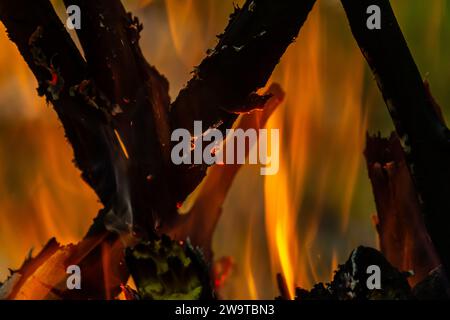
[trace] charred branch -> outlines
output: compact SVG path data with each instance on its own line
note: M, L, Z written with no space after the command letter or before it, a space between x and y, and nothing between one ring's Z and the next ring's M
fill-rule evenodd
M290 43L294 40L315 1L289 1L281 3L264 0L247 1L244 8L235 12L216 49L202 62L195 77L180 94L170 110L167 80L147 63L138 44L142 24L126 12L120 1L94 1L74 0L69 3L79 5L83 13L83 25L78 35L86 60L81 55L48 0L28 1L0 1L0 18L6 27L11 40L15 43L39 83L39 93L52 103L64 127L66 135L74 150L75 161L87 183L94 189L104 206L84 239L77 245L57 248L45 259L33 260L33 269L24 268L18 288L32 294L34 285L27 281L35 271L51 273L53 269L73 263L90 270L83 278L83 296L92 299L113 298L128 278L128 272L124 267L124 249L133 243L128 232L135 231L131 236L150 240L155 239L162 226L173 226L172 221L177 221L177 206L203 179L206 167L176 170L170 162L170 130L180 127L190 129L194 120L203 120L209 127L220 122L221 129L230 128L240 112L248 112L255 108L263 108L270 96L257 96L256 91L265 85L277 63ZM61 270L55 270L55 275L45 287L58 297L79 298L66 291L59 291ZM244 117L243 127L256 125L254 115ZM268 103L268 109L262 115L261 121L273 111ZM223 186L225 193L231 184L232 179ZM44 290L39 297L43 298L50 293ZM58 266L54 264L53 255L57 255ZM239 167L233 169L232 178ZM212 235L214 222L208 236Z
M262 105L268 100L269 96L260 96L256 92L265 85L288 46L295 40L299 32L314 4L315 0L300 1L296 0L278 1L262 0L247 0L242 9L236 8L223 34L219 36L219 41L217 45L193 72L194 76L172 104L170 115L172 128L184 128L193 133L194 120L201 120L206 128L217 127L223 130L230 128L237 117L237 113L247 112ZM195 188L205 175L207 166L201 166L191 167L186 165L178 168L179 189L177 195L180 201L184 200Z
M142 54L139 44L140 32L143 27L137 19L127 12L120 1L90 1L78 0L65 2L67 6L77 4L83 12L83 27L78 30L78 35L86 57L88 69L96 84L107 97L110 103L107 111L111 118L111 127L120 138L122 146L126 151L127 162L116 165L116 178L121 180L120 184L127 190L116 190L117 205L112 217L118 217L128 223L132 224L137 233L144 237L150 236L162 221L171 219L176 213L176 203L171 197L169 188L170 176L169 169L170 149L168 111L169 107L168 84L167 80L148 64ZM122 200L120 195L125 193L127 198Z
M409 50L393 11L388 0L364 0L358 1L342 0L353 34L371 68L389 111L404 150L408 166L419 195L419 200L427 228L436 249L447 273L450 271L450 239L448 235L450 224L450 203L449 199L450 189L450 135L425 87L418 69ZM381 10L381 16L382 22L381 29L369 30L366 25L367 16L366 11L369 5L378 5Z
M115 187L114 172L113 164L111 160L111 153L120 154L114 137L109 130L104 114L97 108L97 104L87 95L88 85L85 62L55 12L49 1L41 0L31 2L20 0L18 1L0 1L0 19L6 27L9 37L17 46L20 52L37 79L39 86L38 90L40 95L45 95L48 101L52 103L64 127L66 135L74 150L75 162L82 172L83 178L96 192L103 203L109 203Z
M142 25L125 10L120 1L70 1L82 9L85 25L79 30L78 35L86 56L85 63L48 1L41 0L33 2L31 10L24 1L1 2L1 17L11 37L30 66L47 97L53 104L66 130L66 134L74 149L76 161L86 180L96 191L106 208L96 221L111 230L122 231L131 225L139 236L148 237L164 223L168 223L176 217L176 207L203 179L207 166L174 168L170 163L168 82L144 58L138 45L139 35ZM236 11L213 53L208 56L198 68L198 72L173 104L171 112L171 128L191 128L194 120L203 120L209 127L220 122L222 128L230 128L237 117L236 112L248 111L265 103L269 97L258 97L255 91L264 86L285 50L295 38L315 1L290 1L282 4L261 0L247 2L244 8ZM103 226L94 226L94 231Z
M331 282L325 284L318 282L310 291L297 287L295 300L354 300L358 301L367 300L410 300L415 298L407 281L409 274L397 269L388 262L382 253L372 248L361 246L353 250L346 262L338 267ZM367 285L369 276L371 276L367 273L368 267L375 265L380 268L381 282L381 288L369 289Z
M194 246L199 246L203 251L206 257L211 258L212 254L212 240L215 229L222 212L222 207L225 201L227 195L237 174L242 166L241 164L228 164L226 165L216 165L209 168L207 176L199 186L198 191L193 193L194 199L188 199L187 202L193 202L186 204L188 212L178 216L174 226L170 227L166 232L174 239L185 241L188 237ZM282 102L284 98L284 93L278 84L274 84L267 90L266 94L271 96L262 110L256 110L248 114L241 115L235 127L245 130L252 128L257 130L264 127L272 114ZM245 149L247 158L252 145ZM224 144L223 149L227 148Z
M376 226L379 236L381 251L392 265L401 270L409 270L413 272L412 276L408 278L409 283L413 286L427 277L431 270L435 269L440 263L424 223L418 196L406 163L404 153L397 135L393 133L388 139L377 136L367 136L365 155L370 179L377 209Z

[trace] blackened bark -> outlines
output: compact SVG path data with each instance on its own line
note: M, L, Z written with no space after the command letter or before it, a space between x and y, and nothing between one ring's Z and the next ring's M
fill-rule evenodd
M65 1L67 5L78 4L82 11L82 25L78 35L86 57L85 61L57 16L49 0L0 0L0 18L39 83L39 93L52 103L64 127L66 135L74 150L75 162L80 169L84 180L94 189L104 206L85 238L69 252L65 263L73 262L90 271L83 285L85 297L92 299L114 297L128 276L123 263L123 248L133 241L118 237L134 230L132 237L151 238L156 236L162 225L169 225L177 216L176 207L203 179L207 166L175 168L170 162L170 131L179 127L191 129L194 120L202 120L207 127L219 123L221 129L231 128L238 113L262 106L270 97L259 97L254 91L264 86L284 52L297 35L315 1L311 0L301 1L292 0L281 2L262 0L247 1L244 8L235 12L216 49L202 62L195 77L181 93L170 109L167 80L146 62L138 45L139 36L142 26L137 19L128 14L119 0L103 0L93 1L81 0Z
M242 9L236 8L230 19L229 23L223 34L219 36L219 41L217 45L194 71L194 76L172 104L170 115L172 128L186 128L193 134L194 120L202 120L204 129L211 127L217 127L223 130L230 128L237 117L237 113L249 111L253 108L263 105L269 96L259 96L255 92L265 85L288 46L295 40L309 13L313 7L315 0L286 0L282 1L262 0L247 0ZM198 166L194 167L185 165L177 168L177 175L180 185L177 196L182 202L191 191L192 192L205 175L207 166Z
M222 207L229 191L235 178L242 166L243 165L237 164L218 165L212 166L208 171L207 175L195 193L193 199L187 200L192 204L186 204L188 212L182 215L179 215L174 224L166 232L173 239L184 241L189 238L192 244L201 248L207 258L211 260L213 254L212 247L212 243L213 235L222 212ZM241 115L236 124L235 128L244 130L253 129L258 130L264 128L268 120L284 99L285 94L282 89L278 84L272 84L266 93L272 97L265 103L264 110L256 110L248 114ZM245 156L248 157L249 151L253 146L248 145L245 150ZM226 150L226 141L222 148Z
M353 34L370 66L386 103L405 152L407 162L419 195L420 202L428 231L447 273L450 273L450 239L448 232L450 225L450 134L448 129L442 121L427 92L418 69L409 50L388 0L362 0L358 1L342 0ZM366 25L367 15L366 10L371 5L378 5L381 10L382 25L380 30L369 30Z
M170 194L170 146L168 112L169 106L168 81L148 64L142 54L139 44L140 32L143 27L136 18L127 12L119 0L108 1L66 0L66 5L78 5L82 13L82 29L76 30L85 53L89 72L96 84L107 97L110 102L107 110L111 117L111 127L116 131L127 154L127 161L116 167L116 177L119 181L117 189L115 211L111 216L115 221L107 221L113 228L117 228L117 217L127 223L133 224L134 230L139 236L146 237L151 236L161 223L173 219L176 214L176 202Z
M377 209L375 220L379 237L380 249L390 263L398 269L404 271L412 270L414 274L407 279L412 287L427 277L429 273L438 266L440 262L425 226L417 193L410 174L400 142L396 134L392 133L389 139L378 136L367 136L365 154L368 172L370 179Z
M87 76L87 70L85 62L48 0L27 1L23 0L13 1L2 0L0 4L0 19L6 27L9 37L16 45L39 83L39 93L46 96L47 100L52 103L64 127L66 135L74 150L75 162L82 172L83 178L96 192L103 203L110 203L115 185L113 162L111 160L111 153L120 155L118 145L108 126L106 117L100 110L93 105L94 101L81 94L75 94Z

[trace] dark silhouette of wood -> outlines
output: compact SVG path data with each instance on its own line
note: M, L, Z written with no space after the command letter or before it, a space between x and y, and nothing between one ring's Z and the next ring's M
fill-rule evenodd
M362 52L371 68L389 111L404 150L407 163L419 196L421 211L424 216L427 229L447 273L450 273L450 238L448 234L450 226L450 133L441 116L434 107L434 101L430 96L407 45L388 0L342 0L353 34ZM366 10L371 5L378 5L381 10L381 20L382 24L380 30L369 30L366 25L367 17Z
M223 34L219 35L219 41L217 45L194 71L194 76L172 104L171 111L172 128L187 128L192 134L194 120L202 120L204 127L216 126L223 131L231 126L237 118L237 114L249 111L264 104L270 96L259 96L256 91L265 86L273 70L288 47L296 38L309 13L313 7L315 0L286 0L282 1L262 0L252 1L248 0L241 9L236 8ZM180 201L184 200L196 187L206 174L207 165L195 166L182 165L176 168L179 189L177 194Z

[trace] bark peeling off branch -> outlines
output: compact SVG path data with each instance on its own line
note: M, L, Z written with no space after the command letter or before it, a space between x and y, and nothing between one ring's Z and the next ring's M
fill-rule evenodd
M192 133L195 120L202 120L204 128L216 126L223 130L230 128L237 117L236 112L249 111L253 108L262 105L269 98L258 96L255 92L265 85L288 46L294 41L314 4L316 0L288 0L282 1L260 0L247 0L242 9L236 8L235 12L231 15L229 23L223 34L219 36L219 41L217 45L194 71L194 77L180 93L172 105L170 113L172 128L186 128ZM188 194L193 191L204 176L207 166L201 166L193 168L187 166L181 166L178 175L180 181L179 200L183 201Z
M374 74L379 87L390 113L405 152L408 165L418 191L422 209L428 231L448 274L450 270L450 238L447 233L450 226L450 165L450 133L437 112L422 81L421 76L406 43L388 0L342 0L353 34L369 64ZM369 30L366 25L367 16L366 11L369 5L378 5L381 10L382 25L380 30Z

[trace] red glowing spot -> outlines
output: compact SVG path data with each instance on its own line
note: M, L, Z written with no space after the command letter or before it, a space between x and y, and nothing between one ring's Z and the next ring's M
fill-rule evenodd
M181 202L177 202L176 206L178 210L179 209L182 207L183 203Z
M50 83L52 86L56 86L58 83L58 74L56 72L52 72L52 78L50 82Z
M232 258L230 257L223 257L218 260L214 262L213 268L213 272L214 284L215 288L218 289L220 288L226 283L230 276L234 267L234 262Z

